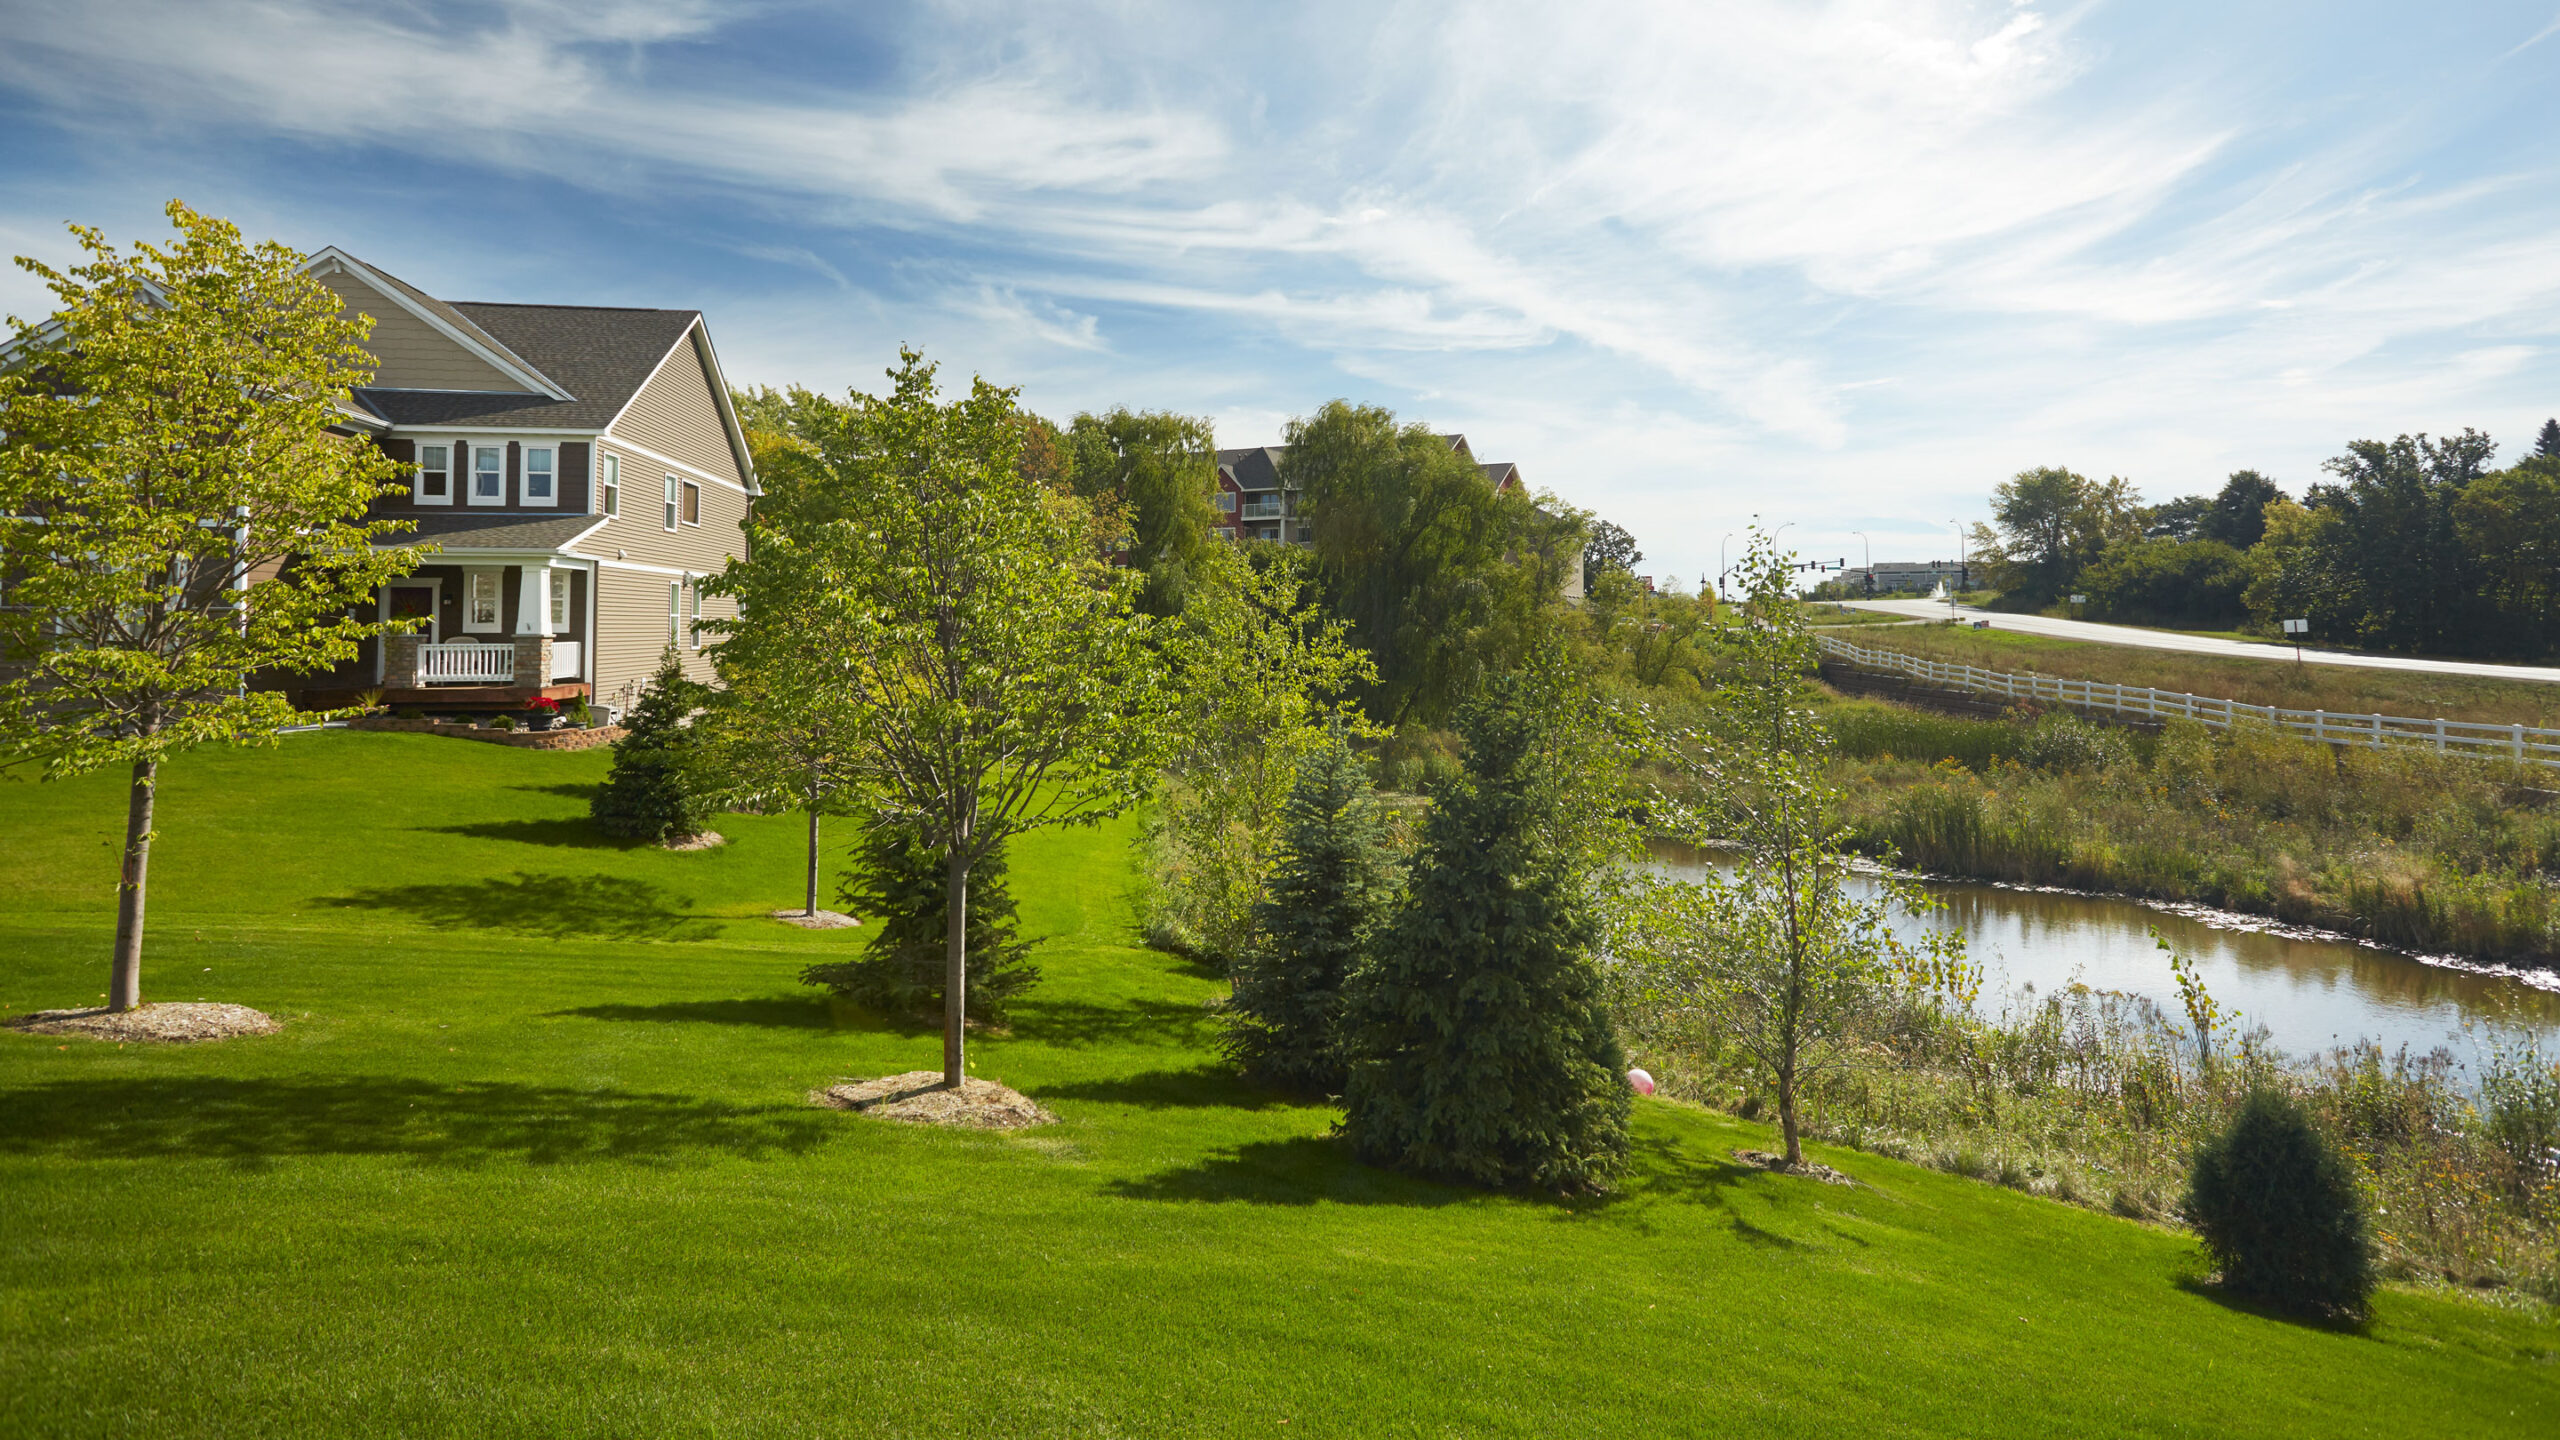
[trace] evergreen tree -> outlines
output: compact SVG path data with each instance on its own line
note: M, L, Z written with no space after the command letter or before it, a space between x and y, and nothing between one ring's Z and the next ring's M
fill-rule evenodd
M1603 980L1594 954L1599 930L1589 888L1594 847L1577 820L1584 799L1572 787L1610 782L1592 777L1584 701L1570 693L1551 660L1498 677L1460 713L1469 773L1441 796L1427 825L1408 894L1346 996L1348 1065L1343 1132L1359 1155L1375 1163L1487 1185L1569 1190L1594 1188L1623 1161L1630 1104L1622 1053L1603 1004Z
M612 771L591 804L591 815L599 830L613 837L660 842L697 835L706 828L712 804L698 758L696 739L685 720L703 703L704 687L684 676L680 655L671 644L651 684L625 724L625 735L616 743Z
M803 983L823 985L856 1004L890 1014L933 1014L942 1009L947 937L947 856L904 829L873 828L859 847L861 865L847 874L841 895L850 909L879 923L860 959L810 966L802 974ZM984 1021L1001 1019L1006 1002L1038 980L1040 972L1026 961L1033 944L1018 939L1016 905L1009 892L1004 851L990 850L970 870L965 924L967 1016Z
M1255 917L1264 940L1236 969L1224 1049L1251 1078L1286 1088L1324 1094L1340 1093L1345 1082L1340 1029L1343 988L1390 895L1384 820L1363 767L1337 726L1302 760L1283 814L1282 856Z
M2548 418L2538 433L2534 454L2546 458L2560 458L2560 418Z
M2361 1316L2376 1281L2361 1203L2348 1165L2292 1098L2271 1089L2251 1093L2227 1131L2201 1148L2194 1161L2184 1210L2200 1239L2222 1267L2226 1289L2297 1309Z

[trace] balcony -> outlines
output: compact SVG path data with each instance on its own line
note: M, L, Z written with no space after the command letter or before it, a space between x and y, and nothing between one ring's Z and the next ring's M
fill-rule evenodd
M1246 497L1239 511L1241 519L1279 519L1285 513L1282 498L1276 495Z

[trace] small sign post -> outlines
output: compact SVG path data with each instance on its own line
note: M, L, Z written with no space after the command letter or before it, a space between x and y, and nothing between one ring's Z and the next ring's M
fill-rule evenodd
M2086 593L2076 593L2069 596L2070 602L2074 608L2075 619L2079 616L2088 599Z
M2286 619L2281 622L2284 633L2291 638L2295 646L2298 665L2302 663L2301 647L2302 637L2308 630L2307 618Z

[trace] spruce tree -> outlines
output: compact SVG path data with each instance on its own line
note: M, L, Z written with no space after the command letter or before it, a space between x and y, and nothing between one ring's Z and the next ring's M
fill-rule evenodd
M2537 437L2534 454L2544 458L2560 458L2560 418L2547 418Z
M1256 909L1256 925L1264 940L1243 958L1235 973L1223 1049L1249 1076L1266 1084L1312 1093L1339 1094L1344 1084L1341 1019L1344 986L1390 895L1384 819L1362 764L1337 727L1301 760L1282 818L1281 858Z
M2202 1242L2222 1267L2225 1289L2297 1310L2362 1317L2376 1278L2362 1205L2350 1166L2290 1095L2263 1088L2249 1095L2228 1129L2198 1149L2183 1210Z
M855 1004L888 1014L932 1014L942 1008L947 960L947 856L906 831L874 827L858 847L859 865L846 876L841 896L851 910L879 922L861 959L810 966L802 974L803 983L823 985ZM1000 848L988 852L972 867L967 889L965 1012L970 1019L1000 1021L1006 1003L1038 980L1040 972L1026 960L1033 944L1019 939L1016 905L1009 892L1005 852Z
M685 720L703 703L704 687L684 676L680 654L670 645L653 680L626 723L624 736L615 744L613 769L591 805L591 816L601 832L619 838L662 842L697 835L705 829L713 806L699 760L696 738Z
M1344 1134L1362 1159L1420 1173L1486 1185L1560 1190L1593 1189L1624 1160L1630 1103L1621 1051L1604 1006L1585 837L1574 821L1586 747L1575 742L1584 701L1554 681L1552 664L1499 677L1461 715L1468 774L1441 796L1427 825L1406 897L1350 988Z

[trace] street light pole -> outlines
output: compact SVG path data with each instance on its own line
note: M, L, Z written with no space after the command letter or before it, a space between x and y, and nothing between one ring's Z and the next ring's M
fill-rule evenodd
M1872 567L1872 549L1871 542L1865 532L1854 530L1851 532L1861 538L1864 548L1865 574L1864 585L1867 594L1872 597L1875 591L1874 579Z
M1966 537L1961 522L1951 519L1948 523L1955 528L1959 539L1960 558L1958 575L1948 591L1951 620L1957 616L1958 601L1964 582L1970 554L1966 548Z
M1719 603L1724 600L1726 568L1725 564L1726 544L1732 537L1733 532L1726 532L1719 542L1719 567L1716 579L1716 590Z

